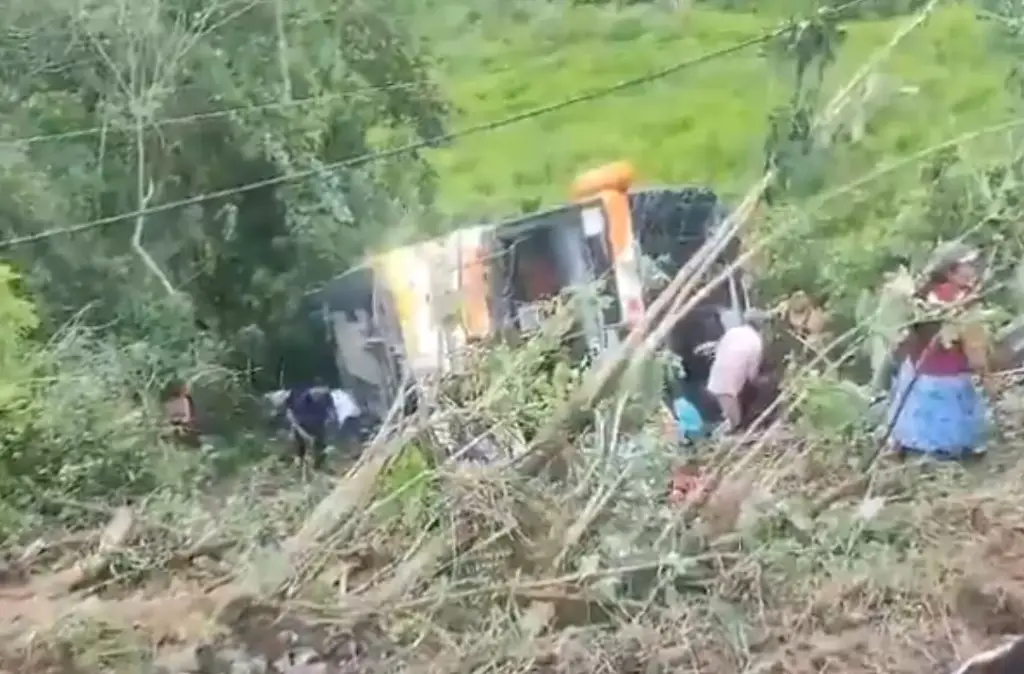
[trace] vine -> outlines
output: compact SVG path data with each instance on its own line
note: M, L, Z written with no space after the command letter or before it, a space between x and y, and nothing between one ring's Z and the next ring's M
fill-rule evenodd
M797 22L769 47L769 56L778 60L792 70L793 91L787 103L774 109L769 116L769 129L764 148L766 172L772 171L775 178L766 195L766 200L771 204L786 196L802 195L815 188L820 171L815 170L820 149L815 141L813 124L828 68L835 63L838 49L845 39L846 31L840 24L843 12L820 12L813 18Z

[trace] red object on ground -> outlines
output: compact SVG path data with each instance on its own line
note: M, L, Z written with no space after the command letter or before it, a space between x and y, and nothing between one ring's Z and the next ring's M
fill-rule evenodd
M967 295L967 291L960 286L952 282L947 281L935 285L931 292L939 301L949 303L957 302L962 299Z
M690 500L704 489L706 481L700 470L696 467L688 466L675 469L669 486L669 502L674 505L682 504Z

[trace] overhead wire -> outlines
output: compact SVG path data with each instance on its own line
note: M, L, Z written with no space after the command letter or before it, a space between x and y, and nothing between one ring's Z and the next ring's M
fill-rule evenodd
M50 228L30 234L13 237L0 241L0 250L64 235L70 235L134 219L278 185L372 162L385 160L444 144L468 136L494 131L504 127L559 111L572 106L602 98L667 77L674 74L773 40L792 30L796 22L789 22L774 29L719 49L704 53L617 83L583 92L555 102L542 105L511 115L394 147L366 153L321 166L292 172L234 187L200 194L185 198L66 226ZM838 13L863 0L853 0L843 5L819 11L816 16Z
M380 85L363 87L325 94L240 106L231 107L147 121L142 125L144 129L157 129L206 121L246 113L282 109L342 100L348 100L371 94L414 89L436 87L436 83L427 79L395 81ZM91 136L118 130L109 124L89 127L63 132L11 138L0 138L0 147L12 147ZM491 75L520 70L519 66L505 66L488 71ZM548 56L529 66L538 69L549 65L555 60ZM125 132L135 133L136 129L133 123ZM187 85L173 91L188 89Z
M314 168L301 170L234 187L201 194L165 203L67 226L51 228L34 233L0 241L0 250L61 235L73 234L139 217L181 208L310 177L332 171L383 160L437 146L464 137L491 131L616 93L672 74L678 71L734 53L766 41L783 33L781 29L768 34L749 39L726 48L704 54L642 76L622 81L610 86L596 89L499 119L482 123L395 147L363 154Z
M364 87L328 94L296 98L285 101L277 101L260 104L233 107L189 114L184 116L156 119L143 123L143 129L156 129L205 121L245 113L288 108L340 100L347 100L373 93L432 86L428 80L411 80L370 87ZM67 140L96 135L116 129L107 124L51 134L41 134L16 138L0 138L0 147L10 147L28 145L44 142ZM135 129L134 125L124 131L134 133Z
M147 121L142 125L144 129L156 129L205 121L243 113L281 109L340 100L349 100L365 95L384 92L436 87L437 83L428 79L394 81L379 85L356 88L338 92L271 102L231 107ZM12 138L0 138L0 147L11 147L86 137L119 130L115 125L102 124L69 131ZM528 64L530 71L550 66L556 59L549 54ZM489 70L487 74L492 75L522 70L522 64L514 66L508 65ZM178 94L191 88L198 88L204 85L196 83L170 88L170 93ZM136 127L133 122L124 132L135 133ZM298 22L300 27L314 21L310 19Z

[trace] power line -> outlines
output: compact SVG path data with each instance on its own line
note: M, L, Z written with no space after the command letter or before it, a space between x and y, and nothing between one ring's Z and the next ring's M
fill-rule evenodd
M790 31L797 22L791 22L780 27L734 44L636 77L512 115L389 149L363 154L316 168L303 170L258 181L241 186L202 194L113 216L108 216L69 226L48 229L43 231L0 241L0 250L57 236L78 233L130 219L167 211L310 177L327 172L392 158L476 134L488 132L564 109L574 105L598 99L672 75L680 71L706 63L772 40ZM846 4L818 11L815 16L834 16L864 0L852 0Z
M425 79L419 80L397 81L377 86L365 87L339 92L295 99L288 101L280 101L201 112L183 116L152 120L143 124L143 128L152 129L194 123L242 113L279 109L339 100L346 100L368 94L433 86L434 82ZM0 138L0 147L27 145L44 142L66 140L95 135L113 130L110 126L99 125L70 131L13 138ZM487 72L492 75L519 70L517 66L505 66ZM553 62L552 57L545 57L529 67L538 69ZM187 89L187 85L176 90ZM134 126L129 131L134 132Z
M280 109L339 100L348 100L362 95L392 91L430 87L437 84L429 79L396 81L376 86L365 87L333 93L295 99L288 101L279 101L200 112L182 116L151 120L142 125L144 129L156 129L205 121L241 113ZM109 125L97 125L91 127L50 134L41 134L16 138L0 138L0 147L9 147L55 141L68 140L96 135L102 133L120 130ZM551 64L556 59L549 55L528 65L530 70L542 68ZM522 69L521 66L507 65L487 71L489 75L496 75ZM200 88L201 84L187 84L170 90L176 93L195 87ZM129 131L134 133L135 129L134 124Z
M360 155L313 169L308 169L270 178L245 185L202 194L113 216L109 216L69 226L48 229L39 232L0 241L0 250L61 235L78 233L129 219L172 210L317 175L329 171L351 167L391 158L446 143L459 138L490 131L558 111L571 106L597 99L671 75L679 71L735 53L775 38L787 31L784 27L712 52L606 87L597 89L500 119L472 126L393 148Z
M344 100L371 93L430 86L431 82L427 80L386 83L380 86L360 88L337 93L293 99L288 101L281 101L201 112L183 116L152 120L143 124L143 128L151 129L193 123L248 112L286 108L337 100ZM105 131L112 131L111 127L102 125L65 132L5 139L0 139L0 147L26 145L44 142L65 140L96 135Z

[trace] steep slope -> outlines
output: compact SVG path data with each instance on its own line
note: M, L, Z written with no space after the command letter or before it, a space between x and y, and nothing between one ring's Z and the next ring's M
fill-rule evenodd
M533 203L554 203L564 198L567 184L579 170L610 159L629 158L647 183L706 183L726 194L737 192L761 171L768 113L792 92L792 68L767 58L755 47L600 100L584 103L491 132L462 139L432 154L441 176L445 209L460 213L516 211ZM701 9L674 12L653 8L603 9L576 6L477 25L441 53L441 67L459 111L457 127L486 122L636 76L753 37L777 25L777 18ZM911 153L970 129L1010 117L1011 100L1004 87L1009 66L993 56L985 27L963 6L941 10L902 44L878 72L886 103L872 118L865 137L854 147L843 150L830 169L836 182L862 172L887 157ZM829 76L833 90L888 41L905 18L847 23L849 35Z

